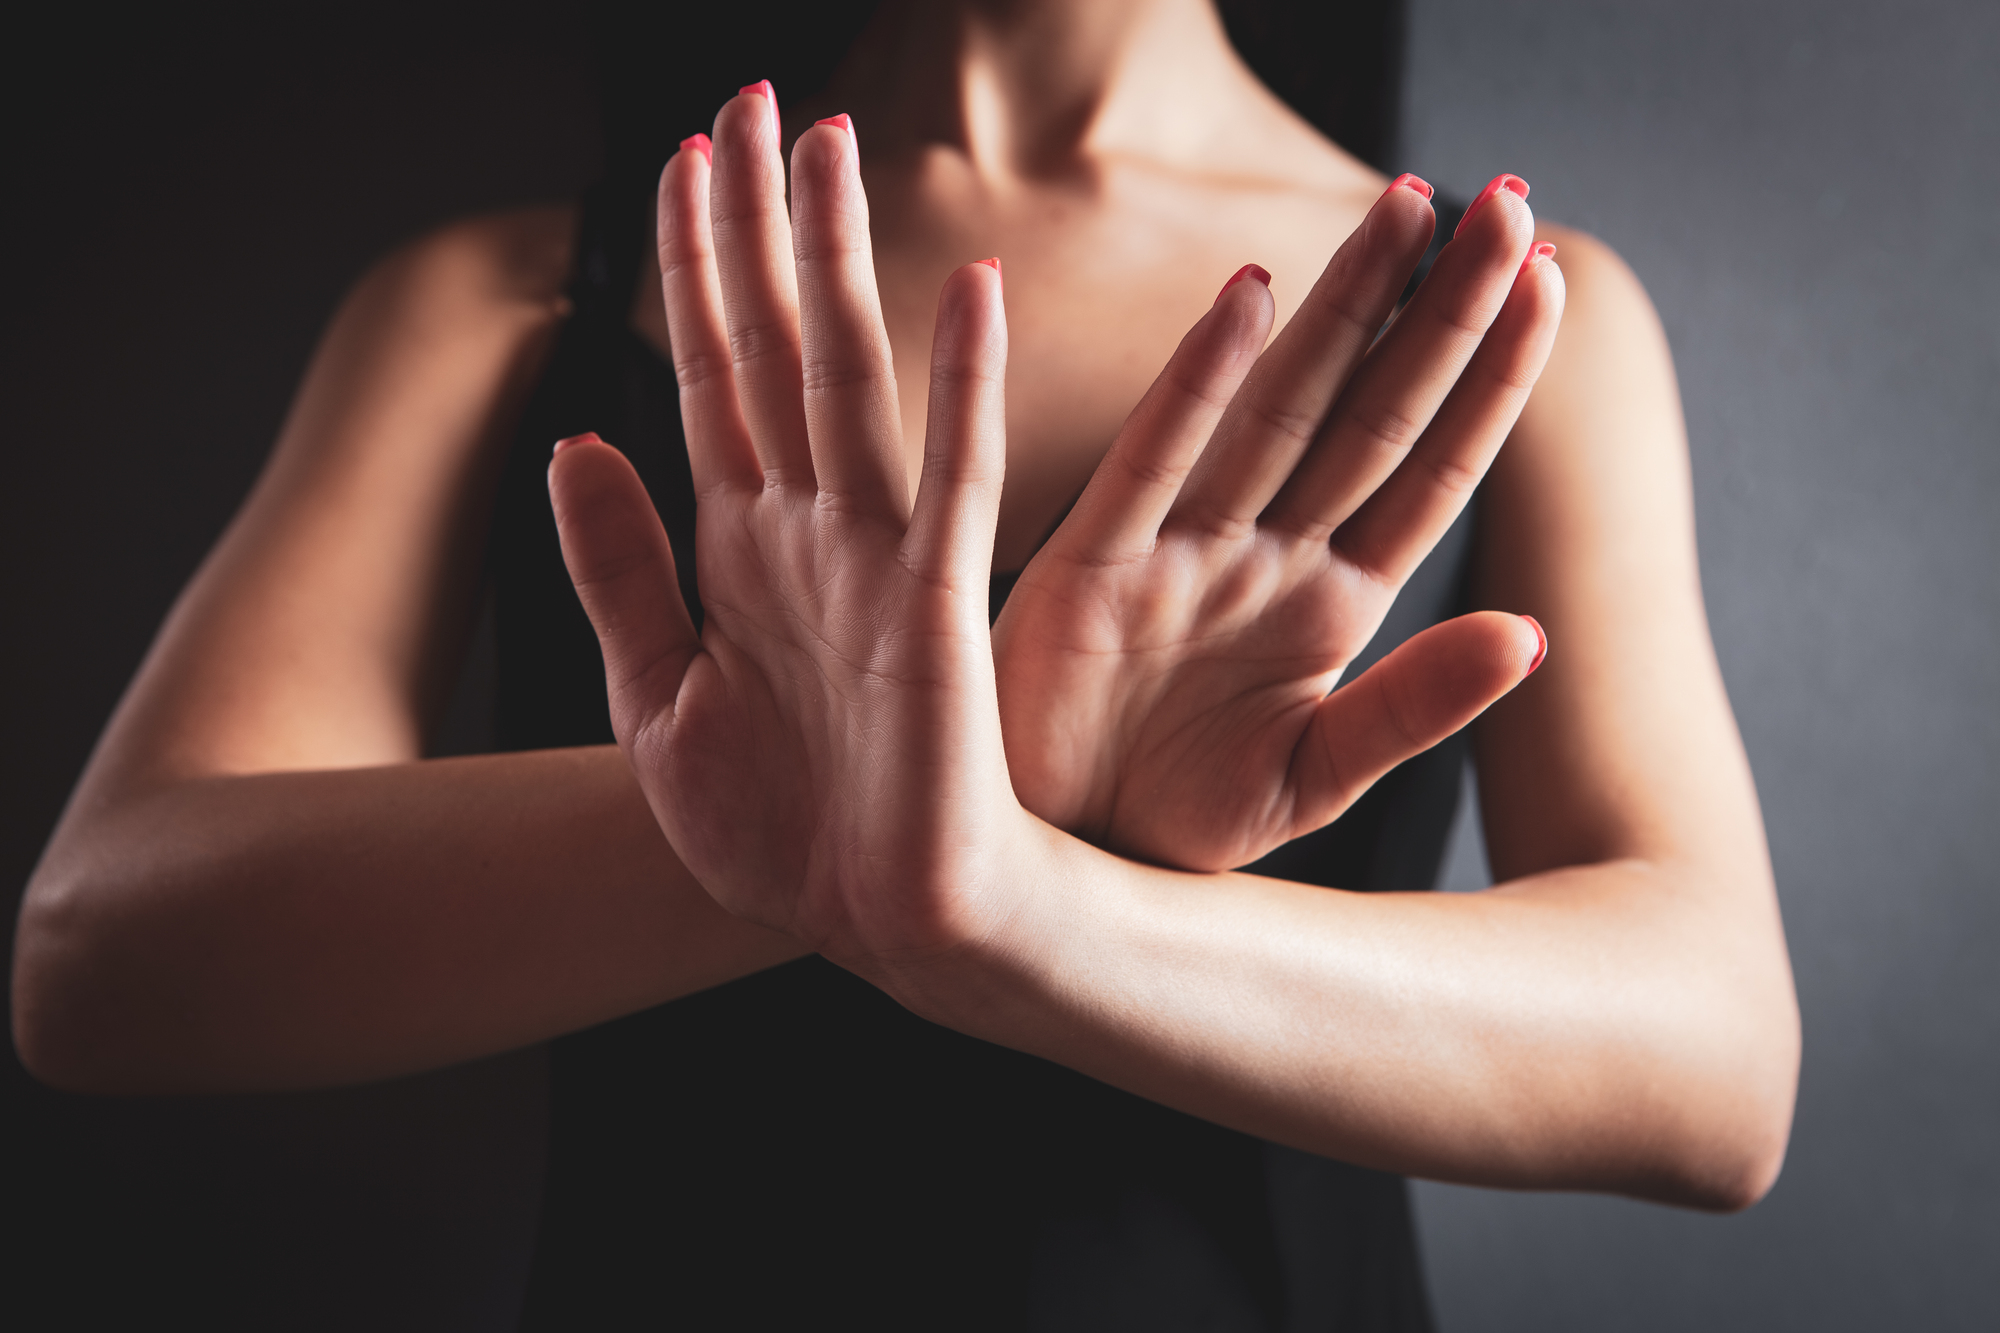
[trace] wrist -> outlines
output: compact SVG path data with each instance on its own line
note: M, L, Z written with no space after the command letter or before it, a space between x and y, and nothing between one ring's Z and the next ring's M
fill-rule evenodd
M1103 878L1090 873L1090 862L1112 858L1022 810L951 893L961 904L955 938L935 949L895 956L843 957L829 951L828 958L860 974L918 1015L965 1034L1039 1054L1034 1032L1062 1002L1077 957L1087 953L1091 919L1102 906Z
M993 902L980 928L949 948L874 981L908 1010L951 1030L1029 1054L1062 1061L1073 1054L1070 1040L1079 1028L1094 1026L1089 1014L1102 972L1116 966L1111 937L1116 933L1121 904L1131 900L1122 871L1138 868L1026 813L996 856L975 892Z

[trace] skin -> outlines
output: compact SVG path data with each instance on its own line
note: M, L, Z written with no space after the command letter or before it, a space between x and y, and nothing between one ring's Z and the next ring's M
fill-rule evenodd
M1244 342L1295 318L1309 285L1385 184L1310 134L1233 64L1205 7L1162 4L921 6L878 23L835 88L861 129L881 336L897 390L803 441L871 498L841 598L935 651L884 697L827 690L828 666L772 627L811 562L758 582L735 561L744 629L731 676L704 642L621 713L646 792L612 748L420 762L421 737L470 605L475 541L504 427L559 322L571 217L556 209L461 225L409 249L369 275L333 322L262 482L176 608L107 732L29 889L16 953L16 1041L33 1070L58 1085L109 1091L305 1086L428 1068L568 1031L820 948L927 1015L1228 1124L1354 1161L1476 1183L1608 1189L1716 1208L1749 1204L1776 1178L1796 1087L1797 1016L1755 800L1705 631L1672 366L1644 293L1602 246L1556 229L1569 305L1543 374L1489 475L1477 559L1483 604L1534 613L1555 646L1547 666L1480 719L1476 744L1496 889L1481 895L1366 895L1136 865L1063 831L1143 848L1150 834L1097 780L1149 768L1144 745L1095 767L1080 793L1011 792L1002 682L1068 699L1088 690L1062 662L1074 625L1026 656L1047 671L1007 668L1015 630L990 649L965 604L987 561L1018 568L1083 481L1222 278L1251 256L1277 273L1269 294L1232 297ZM770 737L820 747L810 791L766 793L717 749L747 718L709 710L713 789L792 806L721 821L724 832L799 830L796 802L825 799L835 776L950 795L848 806L832 850L776 846L758 874L689 873L723 855L676 828L693 810L677 741L633 741L690 680L763 680ZM611 449L579 445L557 459L557 500L570 518L596 504L635 522L588 526L607 540L647 535ZM744 550L811 552L799 486L730 491ZM1075 604L1132 607L1160 585L1150 556ZM1247 544L1161 540L1212 587ZM1006 256L1004 405L1000 402L998 278L953 272L968 254ZM922 412L943 396L957 428L931 432L941 469L921 482ZM1522 254L1531 219L1506 196L1487 220ZM659 304L640 302L634 320L665 348L677 345ZM1314 783L1264 766L1271 810ZM718 163L748 120L740 97L718 121ZM1399 541L1358 543L1359 568L1394 567ZM834 742L883 725L903 729L877 754ZM1151 662L1174 635L1121 639L1123 656ZM1343 654L1330 634L1293 694ZM931 377L938 358L967 384L955 401ZM787 247L765 245L766 276L791 272ZM703 498L704 550L717 529L717 491ZM1465 707L1442 683L1407 694ZM894 567L937 577L890 585Z

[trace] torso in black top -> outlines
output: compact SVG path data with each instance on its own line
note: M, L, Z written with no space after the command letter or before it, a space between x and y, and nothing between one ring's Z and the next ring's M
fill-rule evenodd
M933 1026L838 967L811 957L554 1042L551 1156L525 1326L532 1329L799 1329L833 1322L874 1329L1227 1330L1428 1329L1429 1323L1404 1181L1258 1141L1123 1093L1058 1066ZM495 532L501 745L519 749L610 741L600 656L562 566L543 480L552 440L595 429L633 458L661 513L694 606L693 501L672 370L626 324L635 264L611 250L602 208L586 207L570 318L507 463ZM1279 849L1251 869L1305 882L1369 890L1431 888L1456 803L1462 747L1449 743L1398 768L1334 825ZM1421 628L1455 613L1469 544L1469 513L1421 567L1350 675ZM1441 208L1439 244L1457 220ZM996 607L1012 580L995 579Z

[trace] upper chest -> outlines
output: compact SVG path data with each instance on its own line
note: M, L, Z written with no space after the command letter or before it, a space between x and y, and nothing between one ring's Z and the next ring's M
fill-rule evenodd
M865 172L876 277L899 391L904 453L912 494L920 472L937 295L950 272L968 262L996 255L1002 260L1008 328L1007 469L995 555L996 569L1019 568L1085 483L1126 417L1227 278L1247 262L1270 269L1279 325L1286 321L1373 200L1362 192L1313 191L1251 180L1194 179L1132 169L1086 185L1058 184L999 194L953 170L948 160Z

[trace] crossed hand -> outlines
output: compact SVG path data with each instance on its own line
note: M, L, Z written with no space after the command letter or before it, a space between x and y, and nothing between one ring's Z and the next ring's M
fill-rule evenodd
M1494 183L1393 328L1375 341L1434 226L1425 195L1400 183L1384 195L1268 350L1274 304L1257 275L1228 285L1126 423L1075 509L1023 573L996 628L987 629L987 584L1005 460L1006 327L998 266L972 263L949 276L939 298L921 482L908 497L890 346L878 303L855 138L842 122L813 127L794 146L789 214L776 109L765 84L724 106L712 145L691 139L666 167L660 190L660 264L695 488L704 628L697 634L677 588L669 543L643 487L620 453L590 437L559 447L550 478L566 561L603 648L614 729L662 828L682 860L723 906L871 975L1001 931L1014 908L1014 877L1067 833L1144 860L1204 871L1238 865L1333 819L1389 768L1452 733L1519 682L1540 658L1541 631L1523 618L1484 612L1434 626L1337 691L1340 672L1370 638L1404 580L1459 512L1511 427L1547 353L1561 309L1561 276L1531 244L1526 205Z

